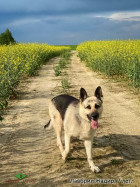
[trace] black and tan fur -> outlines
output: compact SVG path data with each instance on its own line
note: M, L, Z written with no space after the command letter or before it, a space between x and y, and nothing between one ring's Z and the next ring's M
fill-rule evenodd
M84 88L80 88L80 99L67 95L60 95L55 97L50 101L49 106L50 121L43 127L49 127L53 126L56 133L57 139L57 147L58 145L63 159L65 160L70 150L70 140L72 136L77 137L80 139L84 140L84 144L86 149L87 157L88 162L91 170L95 172L99 172L101 170L96 166L94 165L92 157L92 147L93 137L95 133L96 129L95 131L91 126L91 122L92 120L97 124L98 119L101 115L103 109L103 105L102 96L103 98L102 90L100 86L98 86L95 91L94 96L88 96L87 93ZM61 137L62 133L62 129L64 129L65 143L65 150L63 147Z

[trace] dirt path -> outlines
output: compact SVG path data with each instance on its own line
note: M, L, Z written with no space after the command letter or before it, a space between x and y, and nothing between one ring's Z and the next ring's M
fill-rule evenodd
M48 111L48 103L50 98L60 93L61 89L61 77L55 77L54 74L53 65L58 62L59 57L53 59L43 66L38 75L27 80L19 86L20 96L17 100L11 101L2 124L0 124L0 150L0 186L35 186L39 187L62 186L79 186L82 184L71 184L69 179L94 179L97 184L92 185L88 184L85 186L104 186L101 183L97 183L96 179L113 179L117 184L112 186L123 186L123 184L118 182L119 178L121 181L125 179L131 180L129 186L138 186L140 183L140 133L140 105L136 96L119 86L107 80L105 80L95 73L90 71L77 57L75 52L74 52L71 59L71 63L66 71L67 71L68 77L72 86L69 92L73 95L79 97L79 88L84 87L91 96L94 92L95 88L99 85L101 85L103 89L104 99L104 112L101 120L100 121L100 127L97 132L93 146L95 163L102 169L102 173L96 174L90 172L86 157L84 146L82 141L73 140L71 151L71 155L66 163L64 163L56 146L56 138L53 130L44 130L43 125L49 120ZM20 180L18 183L13 180L17 180L15 176L20 173L27 175L26 179ZM105 186L111 186L110 184Z

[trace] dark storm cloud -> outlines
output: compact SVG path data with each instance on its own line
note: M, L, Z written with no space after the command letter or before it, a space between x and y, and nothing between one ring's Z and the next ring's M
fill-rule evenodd
M5 0L1 0L0 3L0 12L4 11L5 12L14 12L19 11L28 13L30 12L35 13L56 14L54 15L61 14L70 14L77 13L75 14L82 13L96 12L111 11L121 11L136 10L140 9L140 1L138 0L69 0L46 0L48 1L42 0L11 0L13 1Z
M52 21L49 21L39 22L36 27L36 24L35 24L20 25L14 28L17 28L14 30L15 36L19 36L17 38L18 41L26 42L30 41L31 42L37 41L35 42L46 42L50 44L55 44L59 45L60 44L64 45L69 44L77 44L87 40L101 40L122 39L126 39L130 38L133 39L140 38L140 32L139 34L140 26L140 22L127 21L119 22L114 22L114 20L110 20L105 18L92 18L84 19L84 15L81 19L79 17L71 19L69 17L65 18L62 22L60 21L54 23L56 24L52 24Z
M134 38L140 38L139 29L140 31L140 0L58 0L10 0L0 0L0 32L2 32L8 27L12 32L17 41L24 42L47 42L51 44L74 44L79 43L86 40L121 39Z

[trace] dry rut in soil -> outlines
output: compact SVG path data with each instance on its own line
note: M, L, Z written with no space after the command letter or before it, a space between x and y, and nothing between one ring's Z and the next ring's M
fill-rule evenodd
M123 88L119 87L115 84L103 79L95 73L91 71L82 64L77 56L76 52L74 52L71 59L71 63L66 71L72 86L69 93L79 98L79 90L82 86L86 89L89 95L93 94L95 89L98 85L102 86L104 97L104 112L101 120L100 121L100 127L97 131L94 143L93 142L94 162L102 169L102 173L95 174L90 171L87 163L85 150L82 141L73 140L71 148L71 154L66 163L64 163L56 146L56 140L54 130L44 130L43 125L49 120L48 109L48 103L50 98L60 93L61 77L55 77L54 74L53 65L58 62L59 57L55 58L51 60L39 70L39 75L31 78L27 81L27 80L19 86L20 96L17 100L11 101L2 124L0 124L1 129L0 136L1 160L0 177L2 186L20 186L14 180L16 180L15 174L22 173L27 175L25 183L21 180L18 182L23 186L80 186L80 184L71 184L69 179L98 179L113 179L117 183L116 186L123 185L116 180L120 179L130 179L132 183L129 185L136 186L140 183L139 178L140 173L139 170L140 166L139 162L140 158L140 107L137 98ZM94 186L102 186L102 184L97 184ZM85 186L91 186L89 184Z

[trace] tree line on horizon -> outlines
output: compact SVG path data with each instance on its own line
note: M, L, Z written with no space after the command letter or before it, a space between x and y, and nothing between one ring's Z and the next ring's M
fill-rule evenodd
M12 35L12 34L9 29L6 29L6 31L0 34L0 45L4 45L15 44L16 42Z

